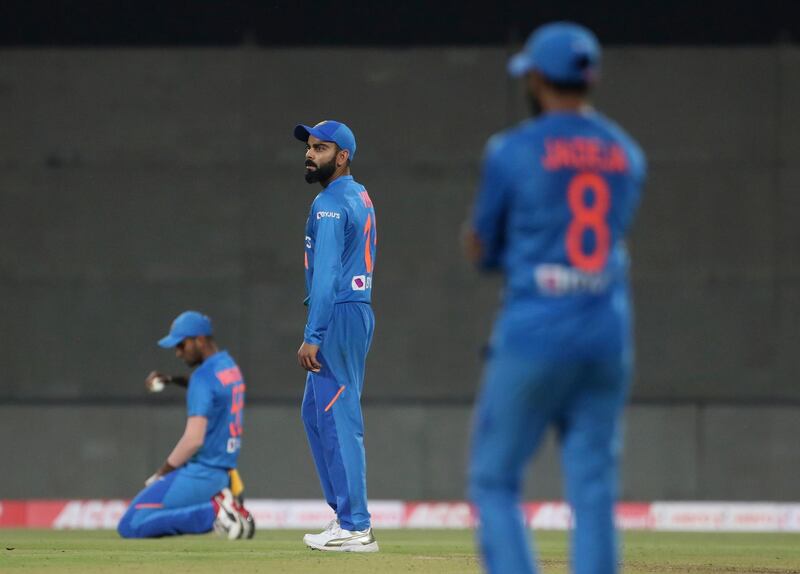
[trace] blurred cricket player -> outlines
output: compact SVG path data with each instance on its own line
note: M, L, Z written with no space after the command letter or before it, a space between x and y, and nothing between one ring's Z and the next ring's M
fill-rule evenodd
M492 137L487 144L473 218L464 238L467 257L484 270L500 270L505 276L503 304L494 326L484 378L475 413L469 478L470 496L479 513L479 542L487 571L499 574L517 574L537 572L519 506L524 465L537 450L548 427L555 427L560 443L566 496L574 514L571 554L573 571L579 574L610 574L617 571L617 545L614 521L622 413L629 386L632 362L631 318L625 238L635 214L646 169L644 155L636 143L618 126L591 108L588 97L599 73L600 48L594 34L580 25L564 22L545 25L532 33L523 50L509 61L509 74L524 78L534 117Z
M297 354L299 365L308 371L301 414L325 499L337 516L321 533L304 535L304 542L309 548L327 551L376 552L379 548L372 531L367 505L365 453L363 439L364 430L360 400L364 382L365 363L374 331L374 316L371 307L372 281L376 252L376 229L375 210L366 189L350 176L350 165L356 153L355 136L345 124L335 121L324 121L312 127L300 124L295 127L294 136L306 144L305 161L305 178L308 183L319 182L323 188L312 203L305 230L305 273L308 311L303 342Z
M118 533L124 538L145 538L171 535L204 533L213 530L228 538L252 538L255 526L249 512L235 500L230 488L230 470L235 469L241 446L245 385L240 369L226 351L219 349L214 339L211 321L206 315L193 311L187 311L178 316L172 324L169 334L157 342L163 348L175 348L176 356L195 369L187 383L187 421L184 433L162 466L145 482L146 486L134 499L118 525ZM182 386L186 379L153 372L147 377L146 385L151 391L169 381Z

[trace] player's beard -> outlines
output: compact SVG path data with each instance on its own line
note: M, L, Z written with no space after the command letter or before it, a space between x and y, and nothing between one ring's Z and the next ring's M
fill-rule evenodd
M309 160L306 161L306 166L312 165L317 168L313 170L307 170L305 174L305 179L307 183L324 182L328 181L334 173L336 169L335 158L329 162L318 166Z

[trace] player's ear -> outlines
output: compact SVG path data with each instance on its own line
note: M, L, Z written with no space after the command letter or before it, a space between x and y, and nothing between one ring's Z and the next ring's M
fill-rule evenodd
M337 167L341 167L343 165L347 164L349 157L350 151L345 149L341 149L337 154L336 163Z

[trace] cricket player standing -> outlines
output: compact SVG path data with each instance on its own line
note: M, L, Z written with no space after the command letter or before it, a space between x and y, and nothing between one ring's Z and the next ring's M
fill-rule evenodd
M376 220L372 202L365 188L350 176L350 164L356 153L356 142L352 132L345 124L334 121L324 121L314 126L296 125L293 136L306 144L305 178L308 183L319 182L323 188L312 204L305 230L305 271L308 313L303 342L298 352L298 363L308 371L301 414L325 498L337 516L322 533L304 535L304 543L312 549L329 551L378 552L378 545L373 535L367 506L365 453L363 439L364 430L360 401L364 381L365 363L374 331L374 317L371 307L372 280L376 251Z
M118 524L118 533L125 538L146 538L180 534L194 534L207 532L213 529L229 539L252 538L255 528L252 517L234 498L230 488L230 471L236 467L241 446L245 385L240 369L226 351L219 349L213 337L212 323L208 317L195 311L187 311L178 316L172 324L169 334L157 343L163 348L175 348L176 356L195 369L187 383L187 421L184 433L164 463L146 482L146 486L134 499ZM147 377L146 384L149 389L166 381L182 385L182 377L172 377L154 372Z
M641 149L621 128L589 107L588 94L599 72L600 48L594 35L584 27L564 21L543 26L532 34L522 51L509 61L509 73L524 77L535 117L489 139L470 231L465 234L466 255L483 270L500 269L505 275L504 301L494 327L483 385L475 411L469 479L471 498L479 511L480 527L479 540L486 568L492 573L512 574L533 573L536 569L519 509L521 481L525 464L537 449L547 428L553 425L559 435L566 495L575 516L571 550L573 572L580 574L610 574L617 571L617 546L614 522L622 412L629 386L632 352L627 253L623 242L636 211L647 166Z

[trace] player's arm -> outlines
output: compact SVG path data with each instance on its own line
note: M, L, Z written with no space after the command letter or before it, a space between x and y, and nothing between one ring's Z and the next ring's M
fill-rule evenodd
M207 427L208 419L203 416L188 416L186 426L183 434L164 463L146 482L147 486L162 476L163 476L186 464L191 458L204 444L204 439Z
M304 331L304 341L298 352L298 362L304 369L315 372L320 370L321 366L317 360L316 355L324 337L333 314L337 288L339 284L342 271L341 255L343 251L346 220L346 214L341 206L331 201L318 201L311 215L315 218L316 234L313 253L314 261L314 271L309 293L307 322Z
M186 426L183 434L171 453L167 458L166 463L175 468L182 466L203 446L208 420L205 416L188 416Z
M164 385L171 384L186 388L189 381L187 377L180 375L167 375L156 371L152 371L147 376L145 380L145 386L148 392L159 392L163 390Z
M185 388L187 388L189 383L188 377L181 375L174 375L170 376L168 382L175 385Z
M495 136L488 143L484 157L480 184L474 205L472 218L465 226L462 237L463 247L466 259L483 270L497 269L500 265L505 245L505 230L510 201L506 170L503 160L502 140Z
M195 371L188 387L187 394L187 420L185 429L183 434L162 466L146 481L147 485L185 464L203 445L208 423L208 418L214 409L214 399L213 386L209 381L204 379Z

